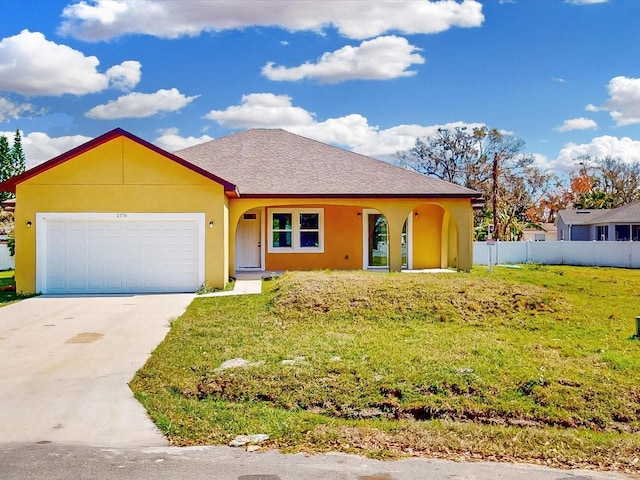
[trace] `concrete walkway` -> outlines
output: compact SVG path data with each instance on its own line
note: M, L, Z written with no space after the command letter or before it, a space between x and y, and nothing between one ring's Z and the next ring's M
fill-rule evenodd
M201 298L225 296L239 295L254 294L260 294L262 289L262 280L243 280L237 279L234 286L233 290L208 293L197 295L196 299L197 298Z
M168 444L130 391L128 383L169 331L169 319L180 315L193 299L193 294L165 294L159 295L132 295L81 297L34 297L0 308L0 442L50 442L99 446L160 446Z
M233 290L215 292L198 295L197 298L205 297L212 297L238 295L255 294L260 294L262 290L262 279L277 277L281 272L249 271L243 272L236 272L236 280Z

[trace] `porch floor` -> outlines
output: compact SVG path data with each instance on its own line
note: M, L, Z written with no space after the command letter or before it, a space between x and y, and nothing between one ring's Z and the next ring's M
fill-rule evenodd
M262 280L276 277L284 272L280 271L276 272L270 271L243 271L241 272L236 272L236 282L233 290L217 292L199 295L199 297L227 296L234 295L257 294L261 293ZM402 273L457 273L453 270L447 269L422 269L418 270L402 270ZM377 269L371 271L385 272L389 272L386 270Z
M235 276L237 280L258 280L271 277L276 277L286 272L283 271L237 271ZM401 273L458 273L454 270L448 269L431 268L433 269L410 269L412 270L403 269ZM388 268L375 268L366 270L373 272L381 272L385 273L388 272Z
M279 276L286 272L282 271L270 271L259 270L251 271L247 270L245 271L236 271L235 276L236 280L259 280L267 278L271 278Z
M436 268L432 268L434 269L421 269L403 270L400 272L405 273L457 273L456 270L446 269Z

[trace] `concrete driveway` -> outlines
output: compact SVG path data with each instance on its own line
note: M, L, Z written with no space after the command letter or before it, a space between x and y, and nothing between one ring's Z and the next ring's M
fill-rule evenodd
M167 294L163 295L101 296L97 297L36 297L0 308L0 442L53 442L114 447L167 445L164 438L148 418L144 409L132 395L128 383L168 331L168 320L181 314L193 298L194 294Z

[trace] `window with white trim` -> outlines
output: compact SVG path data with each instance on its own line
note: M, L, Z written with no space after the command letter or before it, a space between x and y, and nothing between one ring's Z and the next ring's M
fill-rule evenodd
M269 253L324 253L323 209L289 208L279 208L277 209L269 209L269 242L268 249Z

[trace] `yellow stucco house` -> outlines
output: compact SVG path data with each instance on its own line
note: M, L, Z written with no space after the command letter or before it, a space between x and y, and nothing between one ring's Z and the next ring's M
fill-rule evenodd
M237 133L171 154L123 130L115 129L1 184L0 190L15 192L16 280L18 292L47 294L165 292L194 291L201 286L222 287L235 272L329 269L419 269L453 267L468 271L472 266L473 205L480 193L280 130L258 129Z

